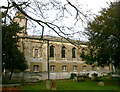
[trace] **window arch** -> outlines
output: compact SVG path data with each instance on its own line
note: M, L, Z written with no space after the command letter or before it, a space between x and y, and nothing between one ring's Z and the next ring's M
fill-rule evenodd
M67 71L67 66L65 65L63 65L62 68L63 71Z
M55 66L53 65L50 66L50 71L54 72L55 70Z
M72 58L76 58L76 48L73 47L72 50Z
M77 71L77 66L75 64L73 67L73 71Z
M65 47L63 46L62 48L61 57L64 58L65 58Z
M50 57L54 58L54 46L50 46Z

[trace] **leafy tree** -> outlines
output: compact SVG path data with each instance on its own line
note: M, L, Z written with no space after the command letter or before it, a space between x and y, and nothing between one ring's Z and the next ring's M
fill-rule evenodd
M22 52L19 50L18 49L19 46L18 45L19 38L17 38L17 33L21 30L23 29L19 27L18 24L12 22L8 25L4 24L2 27L2 60L3 68L4 68L10 71L11 72L10 75L10 80L12 76L12 75L14 71L14 70L18 70L22 71L26 69L27 67L26 61Z
M111 63L113 63L115 67L119 67L120 65L120 57L119 59L120 55L120 0L119 2L115 2L110 4L109 8L102 9L102 11L100 11L101 15L100 16L96 16L96 19L95 17L94 21L88 23L88 27L86 33L89 37L89 52L86 54L83 53L81 56L83 59L87 61L87 63L91 63L91 64L95 62L100 66L109 65Z

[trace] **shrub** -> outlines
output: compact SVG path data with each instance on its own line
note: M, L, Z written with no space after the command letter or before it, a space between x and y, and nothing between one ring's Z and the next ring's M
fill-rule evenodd
M76 74L72 73L71 74L70 79L74 79L75 76L76 78Z
M93 73L92 76L97 77L98 77L98 74L97 73Z
M84 78L89 78L89 73L88 73L84 75Z

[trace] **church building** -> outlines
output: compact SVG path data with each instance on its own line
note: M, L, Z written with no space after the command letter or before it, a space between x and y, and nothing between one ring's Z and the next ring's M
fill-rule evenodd
M15 14L14 21L14 22L18 22L21 27L24 26L24 28L18 35L20 38L19 43L20 47L17 49L20 49L24 54L25 59L27 60L28 67L29 68L25 70L26 74L26 76L29 76L37 74L37 75L41 75L43 80L50 78L51 79L62 79L69 78L72 72L73 73L78 74L85 73L89 73L90 77L92 73L98 73L98 75L103 75L101 74L110 72L109 67L97 67L96 64L90 65L86 64L84 60L83 62L82 59L80 56L82 52L87 53L87 43L78 41L72 40L69 41L63 38L60 37L44 36L42 39L41 36L31 36L27 35L27 20L25 16L22 13L18 12ZM76 46L70 42L76 43L74 44L79 44L79 46Z

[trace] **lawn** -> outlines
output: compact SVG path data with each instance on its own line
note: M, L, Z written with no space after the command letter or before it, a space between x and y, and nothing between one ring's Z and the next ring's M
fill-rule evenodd
M113 79L106 79L102 80L104 81L104 86L98 86L98 81L91 81L89 80L82 82L66 81L68 80L64 81L61 81L57 80L56 82L57 88L55 89L60 90L118 90L119 88L118 83L119 83L117 79L115 78ZM21 86L21 90L46 90L46 82L44 81L42 82L38 83L40 84L34 85L23 85Z

